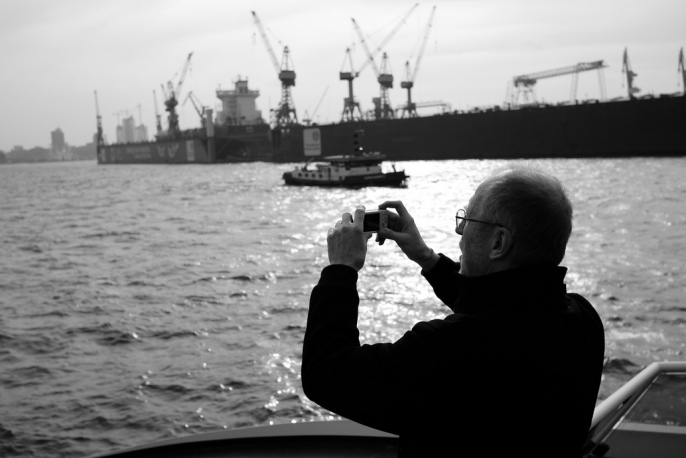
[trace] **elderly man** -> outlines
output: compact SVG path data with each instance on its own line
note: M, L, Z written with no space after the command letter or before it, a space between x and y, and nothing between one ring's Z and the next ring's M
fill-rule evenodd
M400 436L399 456L437 456L488 457L525 456L580 457L597 398L604 359L604 332L602 322L591 304L578 294L567 293L564 279L567 269L560 266L572 228L572 207L561 183L548 173L526 166L517 166L491 176L479 186L465 209L457 210L455 231L460 237L461 259L457 263L427 247L403 202L384 202L379 208L391 209L391 228L379 231L377 241L394 240L409 259L417 263L439 299L454 312L440 320L419 322L396 342L361 346L357 326L358 295L356 285L359 271L364 265L369 234L363 232L364 207L357 207L354 217L346 212L327 237L330 265L324 268L312 293L303 350L302 379L304 391L311 400L346 418Z

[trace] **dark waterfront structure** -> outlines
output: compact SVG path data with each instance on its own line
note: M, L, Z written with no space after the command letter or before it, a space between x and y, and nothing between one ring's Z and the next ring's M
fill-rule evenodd
M266 124L217 127L210 136L207 129L182 130L178 137L161 138L154 142L104 145L98 155L98 163L212 163L260 161L277 162L300 162L315 156L350 154L353 149L352 137L357 130L364 130L363 144L366 150L382 152L388 160L487 159L660 156L686 156L686 137L684 126L686 115L686 96L662 96L660 97L608 102L591 101L572 105L538 106L503 109L496 107L468 112L443 114L423 117L348 122L309 126L294 124L290 126L271 128Z

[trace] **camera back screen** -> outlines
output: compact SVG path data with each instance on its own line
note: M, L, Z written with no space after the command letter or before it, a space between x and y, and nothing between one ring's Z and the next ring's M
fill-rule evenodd
M364 215L363 226L363 232L378 232L380 224L380 213L368 213Z

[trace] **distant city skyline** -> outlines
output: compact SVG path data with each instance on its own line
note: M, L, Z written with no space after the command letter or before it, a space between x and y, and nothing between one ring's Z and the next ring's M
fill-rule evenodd
M5 70L0 77L3 98L0 108L0 150L8 152L18 145L28 149L37 146L49 147L50 133L59 127L71 145L86 145L96 131L95 96L97 90L104 132L109 141L115 141L117 120L123 113L134 116L136 123L155 127L155 110L166 123L161 86L177 79L189 52L195 53L183 85L182 103L190 90L204 105L217 109L221 104L215 90L233 89L236 79L247 79L251 90L259 91L258 108L266 119L281 98L281 87L272 60L250 11L255 10L264 28L274 55L280 63L284 46L288 46L297 77L292 97L300 120L307 114L317 122L339 122L348 90L347 82L339 79L339 72L348 70L345 51L350 48L354 71L368 59L350 18L355 18L371 49L377 47L415 3L419 3L385 48L395 81L390 97L394 108L405 103L407 97L399 82L405 80L406 62L414 69L423 37L429 31L412 92L413 102L445 102L454 110L467 110L474 107L502 105L513 76L601 60L608 66L603 71L608 98L627 97L626 77L622 72L622 55L626 47L641 95L683 92L677 68L679 50L686 46L683 20L686 16L686 3L682 0L617 0L562 2L543 0L445 0L426 2L385 0L365 1L257 0L242 2L180 0L141 2L130 0L95 2L87 0L4 0L0 6L0 61ZM546 79L536 85L536 95L542 102L557 103L569 100L571 76ZM367 67L354 81L354 95L365 112L379 91L372 65ZM600 97L599 84L595 71L579 74L577 94L580 99ZM200 120L191 102L179 109L181 128L200 127ZM433 5L437 8L430 29L428 21ZM157 97L157 110L153 100L153 90Z

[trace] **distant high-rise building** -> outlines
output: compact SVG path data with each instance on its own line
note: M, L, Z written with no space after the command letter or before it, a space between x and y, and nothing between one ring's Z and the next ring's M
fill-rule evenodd
M63 131L59 127L57 129L51 132L51 136L52 142L51 141L53 151L60 150L65 148L65 139Z
M148 139L148 135L147 128L145 125L141 124L140 125L134 127L134 135L135 141L147 141Z
M72 159L69 145L65 141L65 137L63 132L59 127L57 129L51 132L51 160L70 160Z
M144 141L148 141L147 127L142 124L135 126L135 120L133 116L130 116L123 119L121 125L117 126L117 143L123 143Z

